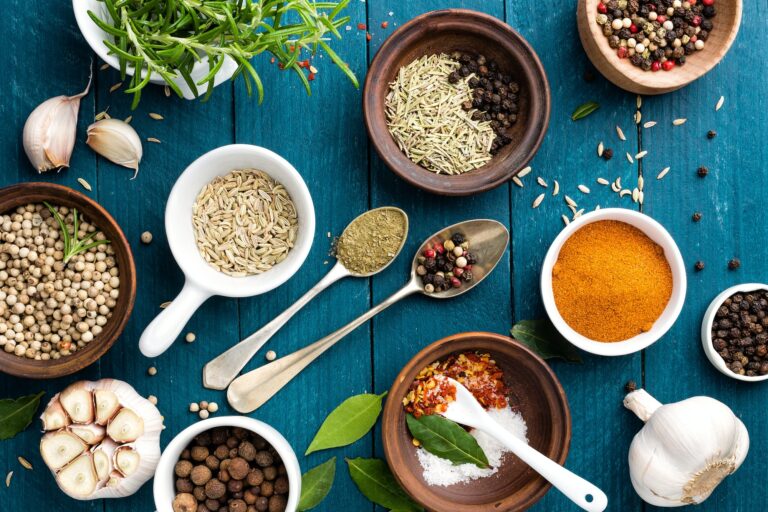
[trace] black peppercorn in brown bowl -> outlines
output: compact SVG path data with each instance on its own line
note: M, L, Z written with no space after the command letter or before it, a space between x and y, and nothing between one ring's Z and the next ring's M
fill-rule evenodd
M104 208L88 197L68 187L49 183L23 183L0 189L0 215L9 214L21 206L46 202L56 207L76 208L79 214L104 234L114 255L119 274L119 294L106 322L88 343L69 354L56 359L40 360L0 350L0 371L20 377L39 379L54 378L74 373L93 363L110 349L122 332L128 320L134 305L136 290L136 272L130 246L118 224ZM26 276L22 271L17 278L25 279L25 284L32 286L39 282L36 275ZM23 316L30 318L35 314L24 311ZM0 243L7 244L7 237Z
M231 510L243 509L257 503L261 497L270 511L291 512L296 510L301 493L301 470L295 453L288 442L277 430L263 422L243 416L224 416L196 422L174 437L163 452L155 473L153 488L154 499L157 512L176 512L190 510L199 510L199 503L210 499ZM223 484L235 481L240 481L239 491ZM226 448L222 454L216 453L216 448L222 446ZM226 471L221 471L220 464L229 464ZM241 466L236 469L240 474L233 475L234 465ZM266 483L270 483L269 492L265 492ZM234 450L238 452L233 456L229 450ZM187 453L195 450L203 453Z
M398 29L384 42L372 62L366 78L363 103L364 118L371 142L386 165L396 174L409 183L432 193L454 196L468 195L489 190L506 182L526 167L537 151L548 128L550 113L550 89L544 69L535 51L523 37L505 23L491 16L471 10L451 9L428 12L415 18ZM413 162L401 151L389 130L385 105L391 82L396 78L401 68L424 56L454 52L483 56L489 61L495 61L500 72L511 77L519 84L517 120L506 131L512 142L504 146L482 167L457 175L437 174Z
M599 4L609 4L608 0L579 0L577 6L577 20L579 35L585 51L594 66L610 81L622 89L639 94L652 95L666 93L683 87L704 75L717 65L729 50L738 33L742 15L742 0L716 0L706 7L716 10L716 14L711 19L713 26L701 50L686 53L686 63L682 66L674 66L669 69L645 70L633 64L627 56L621 59L617 53L618 49L612 48L597 19L602 14L598 10ZM643 33L644 27L636 27L629 35L633 39L637 38L636 33ZM698 5L706 5L705 0L699 0ZM671 7L672 2L665 2Z
M439 512L494 512L512 510L526 510L542 498L550 488L550 484L530 467L509 453L503 457L497 472L491 476L453 485L441 486L428 484L411 435L406 424L406 414L403 402L414 380L422 369L434 362L443 360L449 356L470 352L487 353L503 373L509 405L521 415L527 426L528 444L560 464L564 464L568 454L571 437L571 417L565 392L554 373L542 359L516 340L498 334L485 332L467 332L450 336L433 343L422 350L409 361L397 376L388 394L382 417L382 438L384 452L389 466L398 482L411 497L428 510Z
M746 283L728 288L715 297L708 307L703 317L701 329L701 340L705 354L715 368L728 377L747 382L756 382L768 380L768 317L768 284L754 283Z

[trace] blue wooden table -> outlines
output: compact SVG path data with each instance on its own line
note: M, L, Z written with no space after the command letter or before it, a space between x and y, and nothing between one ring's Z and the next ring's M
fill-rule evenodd
M22 125L33 108L47 97L81 91L87 80L91 52L77 29L69 1L5 0L0 111L0 185L44 179L79 188L79 176L94 185L90 195L114 214L132 244L138 272L138 294L132 318L117 345L95 365L73 376L46 383L0 376L3 398L45 389L49 397L75 379L120 378L132 383L140 393L156 395L167 426L162 443L198 419L186 410L190 402L209 399L222 405L219 415L229 413L224 394L202 388L201 365L281 312L330 269L328 233L339 234L350 219L370 207L393 204L409 212L412 229L404 254L411 254L423 237L445 225L472 217L492 217L511 227L512 242L507 256L490 278L470 294L445 304L417 296L389 309L343 341L252 416L276 426L302 455L324 416L342 400L356 393L387 390L402 365L427 343L459 331L480 330L507 333L514 321L543 315L538 289L539 269L549 243L562 227L560 215L568 212L562 198L549 198L535 211L530 203L541 191L530 176L522 190L511 184L472 198L435 197L405 185L383 166L370 147L361 119L361 93L322 56L314 61L319 70L312 97L307 97L295 77L282 73L265 58L257 59L268 94L262 107L238 84L219 87L207 104L166 97L158 86L145 93L138 111L130 112L129 97L109 90L120 78L113 70L96 72L94 90L82 103L77 145L70 169L56 175L36 176L20 145ZM638 207L594 182L598 176L634 184L639 173L646 173L645 211L666 226L678 242L690 271L687 304L673 329L657 344L640 354L618 358L584 357L584 365L552 363L567 392L573 418L573 439L567 465L605 489L611 511L648 511L629 484L626 456L631 438L641 425L621 404L624 382L634 378L664 403L703 393L726 402L743 419L751 433L752 447L744 465L698 510L732 512L764 508L768 449L765 386L740 383L717 373L701 351L698 331L705 306L721 289L740 282L764 281L768 255L764 212L768 183L763 167L768 159L768 69L759 53L768 44L764 24L768 11L766 2L746 2L741 32L726 59L705 77L679 92L643 99L643 118L659 124L638 134L634 129L635 97L602 80L584 81L583 74L592 69L577 39L574 2L555 0L367 0L352 0L348 10L353 23L336 47L360 78L377 49L394 28L425 11L447 7L475 8L505 20L531 42L543 61L552 87L552 115L548 135L532 164L536 175L560 181L561 189L590 209L598 206ZM312 250L300 273L280 288L264 296L241 300L215 299L205 304L187 327L198 336L193 344L178 342L156 361L141 357L136 346L142 330L181 287L182 275L169 252L163 229L165 199L178 175L193 159L212 148L235 142L262 145L288 158L303 175L315 200L318 227ZM0 487L0 510L81 511L154 511L150 484L129 499L77 503L60 493L38 454L38 424L13 440L0 442L0 474L16 471L10 488ZM405 281L411 256L403 256L380 277L340 282L308 306L271 341L267 348L284 355L336 329L394 291ZM113 117L133 116L133 124L143 137L158 137L160 144L147 143L139 177L131 182L131 172L97 158L84 144L86 126L106 108ZM336 484L319 511L374 511L351 481L342 458L382 456L379 428L359 442L344 449L298 457L304 471L335 454L339 459ZM589 99L599 101L601 110L576 124L568 119L573 108ZM553 490L534 509L551 511L575 509ZM600 139L617 154L609 163L598 159L594 152ZM623 158L642 149L650 151L640 167ZM154 243L145 247L138 238L144 230L154 233ZM25 471L15 460L21 454L33 463L34 471ZM743 267L729 272L726 264L731 257L740 257ZM695 176L698 165L707 165L711 172L705 180ZM620 142L613 127L622 126L629 140ZM575 190L583 182L593 190L588 197ZM657 182L656 173L670 165L668 177ZM705 271L693 272L695 260L705 261ZM713 107L722 94L726 105L717 113ZM148 112L162 113L165 121L150 120ZM693 211L703 212L702 222L691 222ZM672 119L686 117L686 125L674 127ZM366 23L372 40L356 26ZM719 133L712 141L705 137L711 128ZM159 371L153 378L146 371L153 364ZM260 354L249 367L264 364Z

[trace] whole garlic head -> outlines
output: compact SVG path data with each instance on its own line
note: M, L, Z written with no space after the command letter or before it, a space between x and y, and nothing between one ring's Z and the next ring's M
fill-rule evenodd
M749 437L746 427L725 404L709 397L697 396L676 403L663 405L641 388L630 393L624 398L624 405L647 423L634 438L629 449L629 465L631 481L638 495L647 503L662 507L675 507L700 503L707 499L722 480L737 470L745 459L749 448Z
M41 440L40 449L43 460L55 476L58 485L69 496L81 500L124 497L133 494L153 475L160 458L160 435L163 428L162 417L156 407L140 395L127 383L111 379L104 379L96 382L84 381L74 383L51 399L41 417L45 433Z

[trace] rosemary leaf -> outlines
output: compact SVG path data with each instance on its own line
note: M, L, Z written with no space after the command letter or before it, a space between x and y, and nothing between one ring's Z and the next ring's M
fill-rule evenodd
M572 121L576 121L584 118L596 111L600 106L599 104L593 101L591 101L583 104L576 108L573 113L571 117Z

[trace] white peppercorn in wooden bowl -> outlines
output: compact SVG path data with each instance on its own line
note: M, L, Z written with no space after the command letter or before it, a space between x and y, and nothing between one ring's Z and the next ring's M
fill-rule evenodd
M119 294L116 298L108 320L89 341L80 346L69 355L45 360L18 355L0 349L0 371L17 376L36 379L55 378L74 373L93 363L109 350L122 332L130 316L134 303L136 290L135 267L130 247L119 225L105 209L88 197L68 187L49 183L24 183L0 189L0 215L13 213L16 208L30 204L39 204L46 202L55 207L65 207L71 209L77 209L79 214L104 234L114 255L119 273Z

